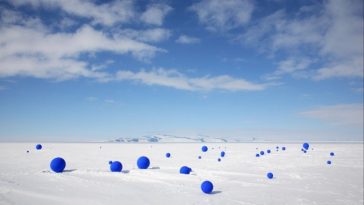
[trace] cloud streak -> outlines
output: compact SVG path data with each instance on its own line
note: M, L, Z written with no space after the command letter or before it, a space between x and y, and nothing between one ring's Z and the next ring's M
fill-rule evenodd
M137 72L127 71L121 71L117 72L116 77L117 80L125 80L138 82L147 85L156 85L178 89L182 90L195 91L209 91L216 90L239 91L255 91L264 90L266 87L266 85L262 84L253 83L243 79L234 78L230 76L226 75L222 75L213 77L206 76L202 77L189 77L175 70L168 70L161 68L148 71L142 70Z

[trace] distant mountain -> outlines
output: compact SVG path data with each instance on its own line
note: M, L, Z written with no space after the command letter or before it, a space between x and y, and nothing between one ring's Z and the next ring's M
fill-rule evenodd
M159 135L151 135L133 138L131 137L124 137L118 138L114 140L109 141L109 142L122 143L174 143L199 142L222 142L220 143L226 142L230 142L227 140L222 138L218 138L206 136L186 137L175 136L171 135L164 135L166 134L161 135L157 134Z

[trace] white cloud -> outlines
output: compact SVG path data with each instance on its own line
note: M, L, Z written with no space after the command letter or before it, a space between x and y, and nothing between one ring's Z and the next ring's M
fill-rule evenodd
M176 40L177 43L186 44L190 44L199 43L200 41L200 39L198 38L193 37L185 35L180 35Z
M172 9L171 7L165 4L151 4L153 5L149 5L144 13L143 12L140 18L142 22L149 24L160 26L162 25L165 17Z
M311 72L310 77L317 80L326 79L334 77L363 77L363 23L362 12L363 2L359 0L341 1L326 1L322 4L317 4L307 9L301 9L297 15L293 16L288 16L282 9L276 12L259 20L252 25L247 30L240 38L248 45L256 46L259 50L272 56L277 52L284 52L297 59L302 58L312 58L312 56L319 61L322 67L317 67L315 72ZM276 72L280 72L280 67Z
M324 122L329 123L335 126L347 126L363 128L363 104L340 104L342 105L338 105L324 106L310 110L300 113L300 114L304 116L321 120Z
M224 31L240 27L245 24L250 20L254 7L253 3L249 0L226 0L222 1L218 0L204 0L192 5L189 10L196 12L197 15L200 22L205 25L207 29L214 31Z
M71 0L73 1L65 0L14 0L8 2L16 6L31 6L35 8L39 8L42 7L48 9L60 9L69 14L90 19L96 24L101 24L110 26L116 23L126 23L134 19L136 13L134 8L133 1L129 0L121 0L111 1L107 3L97 4L92 1L78 0Z
M167 29L159 28L151 28L153 29L140 30L126 29L118 31L115 31L119 34L115 34L114 32L114 36L119 36L117 35L126 36L133 39L145 42L159 42L164 41L170 38L171 34L171 31Z
M86 61L77 58L82 54L95 53L105 51L121 54L130 54L139 59L148 59L154 56L156 52L164 52L164 50L129 38L124 36L112 37L106 33L94 29L93 27L85 25L74 32L53 32L44 26L38 18L26 18L15 12L9 12L0 23L0 77L19 76L28 76L40 78L49 78L59 80L63 80L78 77L85 77L102 79L108 78L109 74L88 69L93 66Z
M311 60L307 58L298 59L294 58L288 58L284 60L279 62L277 68L273 73L265 75L265 79L270 80L275 80L280 78L284 75L290 75L294 77L302 77L306 76L306 71L308 67L312 64L312 60Z
M255 90L264 90L267 86L263 84L258 84L247 81L243 79L234 78L230 76L226 75L217 76L213 77L206 76L202 77L189 77L177 71L173 70L168 70L160 68L149 71L145 71L143 70L138 72L126 71L121 71L117 72L116 77L119 80L129 80L139 82L148 85L158 85L167 87L171 87L177 89L193 91L227 90L232 91Z

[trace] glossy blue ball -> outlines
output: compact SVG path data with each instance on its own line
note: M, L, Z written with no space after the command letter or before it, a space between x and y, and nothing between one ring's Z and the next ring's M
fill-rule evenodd
M37 150L41 150L42 149L42 145L41 144L37 144L36 147Z
M64 159L60 157L57 157L53 159L50 164L50 167L54 172L58 173L63 172L64 169L66 165L66 163Z
M330 156L334 156L335 155L333 151L332 153L331 151Z
M191 174L189 173L193 170L189 167L187 166L182 166L180 169L180 174Z
M225 156L225 152L223 150L220 154L221 157L224 157Z
M333 163L329 160L328 159L327 164L331 165L329 164L331 164Z
M218 158L218 162L222 161L221 160L221 158Z
M267 151L268 154L272 152L271 151L269 148Z
M166 157L169 158L171 157L171 154L170 153L166 153Z
M260 155L264 155L264 151L260 151Z
M110 166L112 163L112 161L111 161L108 162Z
M202 146L202 148L201 148L203 152L207 152L208 148L207 146Z
M201 159L201 156L198 156L198 159Z
M260 155L258 154L256 154L256 157L260 157Z
M121 162L117 161L113 161L110 166L110 171L113 172L121 172L123 167Z
M282 147L282 150L285 151L286 149L286 147Z
M267 177L270 179L274 178L273 177L273 173L269 172L268 174L267 172Z
M150 160L145 156L141 156L137 161L137 165L139 169L146 169L148 168L150 164Z
M303 146L304 149L307 150L309 149L309 144L308 143L304 143Z
M209 194L213 191L213 186L212 182L208 181L204 181L201 185L201 189L204 193Z

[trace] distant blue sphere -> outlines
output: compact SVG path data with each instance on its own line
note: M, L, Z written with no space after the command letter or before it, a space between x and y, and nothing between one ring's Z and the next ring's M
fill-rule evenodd
M218 162L222 161L221 160L221 158L218 158Z
M225 152L223 150L220 154L221 157L224 157L225 156Z
M110 166L112 163L112 161L111 161L108 162Z
M37 150L41 150L42 149L42 145L41 144L37 144L36 147Z
M137 165L139 169L146 169L148 168L150 164L150 160L145 156L141 156L137 161Z
M29 153L29 150L25 151L28 153Z
M267 151L268 154L272 152L271 151L269 148Z
M171 157L171 154L170 153L166 153L166 157L169 158Z
M191 174L189 173L193 170L189 167L187 166L182 166L180 169L180 174Z
M208 148L207 146L202 146L202 148L201 148L203 152L207 152Z
M260 151L260 155L264 155L264 151Z
M57 157L53 159L50 164L50 167L54 172L58 173L63 172L64 169L66 165L66 163L64 159L60 157Z
M198 156L198 159L201 159L201 156Z
M328 159L327 164L331 165L329 164L331 164L333 163L329 160Z
M309 144L308 143L304 143L303 146L304 149L307 150L309 149Z
M260 155L258 154L256 154L256 157L260 157Z
M331 151L330 156L334 156L335 155L333 151L332 153Z
M270 179L274 178L273 177L273 173L269 172L268 174L267 172L267 177Z
M307 153L307 151L305 150L302 151L305 153Z
M204 181L201 185L201 189L204 193L209 194L213 191L213 186L212 182L208 181Z
M279 148L279 146L276 146L277 151Z
M285 151L286 149L286 147L282 147L282 150Z
M121 162L117 161L113 161L110 166L110 171L113 172L121 172L123 167Z

